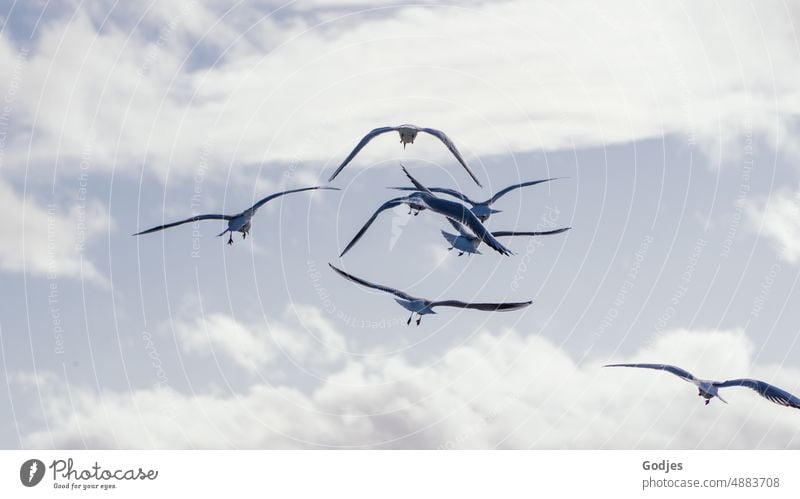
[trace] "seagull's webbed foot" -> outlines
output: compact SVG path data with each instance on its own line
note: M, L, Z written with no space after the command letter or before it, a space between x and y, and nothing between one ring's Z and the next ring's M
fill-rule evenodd
M708 405L710 403L710 399L706 399L708 400L705 400L705 405Z
M420 315L416 321L417 326L419 326L421 321L421 317Z
M452 246L446 249L449 251L451 251L455 248Z
M464 254L464 252L459 252L458 256L463 256Z
M413 311L412 313L407 321L407 325L410 325L412 318L413 320L413 314L414 316Z
M247 234L245 231L242 236L243 241L245 239L246 239Z
M227 243L228 245L232 245L233 243L233 241L232 232L229 237L229 239Z

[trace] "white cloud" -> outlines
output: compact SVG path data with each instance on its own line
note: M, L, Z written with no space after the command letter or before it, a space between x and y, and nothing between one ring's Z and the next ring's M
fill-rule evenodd
M77 203L70 207L56 202L43 206L30 197L19 196L10 185L0 180L0 211L3 215L0 219L0 233L5 234L0 240L0 269L12 272L25 272L31 275L47 276L54 279L60 276L79 277L88 279L100 284L107 284L107 280L90 261L83 256L86 245L107 232L110 222L107 210L97 202Z
M767 199L760 202L748 201L745 205L745 211L750 226L752 230L772 241L776 251L783 260L795 265L800 259L800 193L784 189L774 191Z
M179 320L172 323L171 328L177 336L184 353L208 357L222 354L244 369L255 372L284 357L300 363L324 364L338 361L346 349L345 340L316 307L294 305L284 313L282 320L269 321L265 326L247 325L225 314L215 313L193 320Z
M791 144L792 114L800 111L800 73L791 19L797 7L770 3L754 9L749 2L712 3L622 2L552 4L547 2L507 1L467 6L404 6L383 10L380 15L324 16L327 22L313 26L314 12L302 12L288 19L265 18L253 26L254 12L245 7L221 18L214 8L198 2L187 9L157 9L129 34L130 26L113 24L98 35L88 14L46 22L22 74L16 123L36 123L32 160L78 155L90 141L99 165L140 164L163 177L170 171L192 175L204 144L209 148L214 169L229 170L233 164L315 160L335 164L373 126L410 121L447 130L467 157L543 148L549 150L677 134L713 153L735 154L732 142L752 130L780 148ZM374 140L353 167L400 155L449 159L446 149L428 137L403 152L394 136ZM222 56L212 67L199 69L187 63L193 46L212 49L207 64ZM8 144L17 169L28 165L28 143ZM0 60L14 56L8 38L1 39ZM157 43L152 33L167 34Z
M800 389L798 369L754 364L752 343L739 331L677 331L661 335L650 346L629 358L615 357L578 365L548 340L511 331L500 334L483 333L427 366L413 364L399 355L352 359L328 377L327 383L307 394L281 385L255 384L241 394L188 396L172 390L142 389L129 393L105 390L102 396L82 387L71 386L71 405L64 402L65 390L49 376L38 381L51 430L36 430L25 437L26 446L84 447L241 447L272 448L325 446L447 448L800 448L797 411L770 403L747 389L730 388L725 392L730 406L715 401L704 407L693 386L664 372L600 368L607 361L674 362L702 377L760 377L797 394Z

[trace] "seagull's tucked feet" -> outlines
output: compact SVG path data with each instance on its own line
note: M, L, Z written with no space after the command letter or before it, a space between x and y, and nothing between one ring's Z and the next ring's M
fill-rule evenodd
M455 248L452 246L450 247L446 250L451 251Z
M708 399L705 401L705 405L708 405L710 403L710 399Z
M459 252L458 256L463 256L464 254L464 252Z

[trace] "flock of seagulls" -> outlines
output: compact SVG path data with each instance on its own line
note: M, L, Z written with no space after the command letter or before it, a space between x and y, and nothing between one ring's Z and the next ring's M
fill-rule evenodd
M410 213L417 215L422 211L427 210L444 218L458 233L440 232L450 245L449 250L457 250L459 254L481 254L478 249L482 243L504 256L514 255L497 238L519 236L534 237L559 234L571 229L567 227L545 231L490 231L485 225L491 216L502 211L491 208L493 204L511 191L565 178L559 177L527 181L504 188L485 201L475 201L457 190L441 187L426 187L400 165L412 186L390 187L410 194L390 199L380 205L340 253L340 259L357 244L380 214L389 209L406 204ZM489 312L518 310L531 305L532 301L492 303L473 303L450 299L438 300L416 297L398 289L370 282L348 273L329 263L331 269L345 279L359 285L393 295L396 302L411 313L406 323L410 325L416 314L416 325L420 324L423 315L435 314L436 307L451 307ZM766 399L777 404L800 409L800 398L764 381L746 378L723 381L701 380L682 368L664 364L635 363L631 364L609 364L603 367L623 367L661 370L671 373L696 386L706 405L715 397L728 404L719 394L719 388L738 386L750 388ZM365 135L337 168L327 181L333 181L339 174L373 138L386 133L398 131L403 147L414 142L420 132L436 137L442 142L478 186L483 187L451 139L443 131L406 124L376 128ZM251 229L251 220L259 208L271 200L289 194L315 190L341 190L334 187L316 186L289 190L266 196L249 208L235 215L215 214L197 215L178 221L157 226L134 234L134 236L148 234L192 222L207 220L226 220L229 226L217 237L229 233L228 245L233 244L233 232L240 232L244 240ZM442 198L441 194L453 199Z

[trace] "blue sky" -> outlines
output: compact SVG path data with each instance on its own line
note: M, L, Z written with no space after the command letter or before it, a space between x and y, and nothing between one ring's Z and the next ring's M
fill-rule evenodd
M91 3L5 3L2 8L0 103L0 200L6 237L0 244L0 351L7 390L0 400L3 448L245 448L796 448L800 443L796 414L744 390L730 389L726 404L703 406L691 387L663 373L602 370L607 361L670 362L708 378L758 377L800 394L797 287L800 241L797 132L800 109L800 49L797 6L781 2L682 2L511 2L482 3L260 2L224 6L215 2ZM448 226L430 212L410 218L404 208L384 214L348 256L337 255L373 211L394 193L385 187L406 184L401 161L426 185L455 187L478 199L517 181L558 176L570 178L510 193L493 207L504 211L488 221L492 230L540 230L550 224L573 227L568 233L546 238L505 240L516 255L455 256L439 233ZM404 150L394 134L377 138L333 181L342 191L287 196L259 210L250 236L227 247L214 220L133 239L131 233L197 212L238 212L269 192L322 184L363 134L374 127L408 122L447 131L486 187L477 189L437 139L422 136ZM391 297L360 288L329 271L329 261L360 277L435 299L535 301L527 310L501 314L445 309L412 327Z

